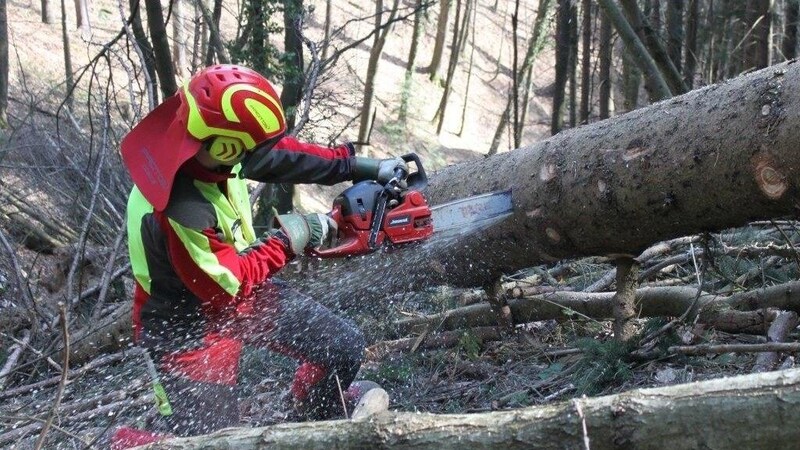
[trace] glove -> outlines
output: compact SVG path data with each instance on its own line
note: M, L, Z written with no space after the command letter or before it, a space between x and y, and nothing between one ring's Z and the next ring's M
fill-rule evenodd
M403 171L403 177L408 174L409 169L406 163L402 158L398 157L387 159L378 159L362 157L355 157L356 163L353 177L354 181L371 180L376 180L378 183L385 184L395 177L395 173L399 169Z
M337 224L332 218L326 215L317 213L304 215L296 214L287 214L277 216L275 220L280 228L276 233L282 233L284 238L288 239L289 247L294 254L300 254L307 248L316 248L328 243L336 236L337 230Z

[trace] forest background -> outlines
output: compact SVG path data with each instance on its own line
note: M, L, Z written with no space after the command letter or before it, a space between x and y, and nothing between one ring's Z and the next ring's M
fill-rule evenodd
M71 448L101 446L112 427L150 415L150 395L140 353L130 346L130 275L124 236L124 203L131 184L118 155L118 143L132 125L201 67L231 61L257 68L277 83L294 133L320 143L358 142L360 154L379 157L416 151L432 172L459 163L469 166L584 126L795 58L797 47L797 0L569 0L513 1L481 0L362 2L145 0L141 2L0 0L0 236L3 245L0 257L0 328L2 445ZM696 311L701 291L734 302L743 294L793 288L800 263L795 247L800 233L791 217L775 216L656 243L635 258L603 254L561 259L504 274L493 284L465 288L447 284L379 295L356 294L340 312L355 318L369 335L370 358L361 375L382 383L391 394L393 410L445 413L498 411L624 391L794 366L794 347L762 347L797 337L796 306L754 308L758 317L737 322ZM286 418L277 400L291 374L292 362L253 350L245 361L243 425L270 425ZM328 210L333 197L345 187L253 186L253 200L262 221L275 212ZM616 300L633 272L634 289L673 288L659 312L645 315L635 304L626 318L581 308L581 304ZM285 271L301 283L320 269L314 261L300 261ZM556 306L556 313L533 313L522 321L518 312L542 300Z

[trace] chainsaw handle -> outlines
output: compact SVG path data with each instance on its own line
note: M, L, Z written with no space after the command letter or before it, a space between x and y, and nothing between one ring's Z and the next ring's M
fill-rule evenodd
M413 162L416 167L416 172L405 174L408 187L417 190L422 190L428 185L428 179L424 168L420 158L416 153L409 153L401 156L401 158L407 163ZM402 173L402 168L398 170Z
M306 254L310 256L326 259L327 258L342 258L367 253L364 249L359 240L354 238L351 238L339 243L334 247L325 249L319 248L313 248L306 250Z

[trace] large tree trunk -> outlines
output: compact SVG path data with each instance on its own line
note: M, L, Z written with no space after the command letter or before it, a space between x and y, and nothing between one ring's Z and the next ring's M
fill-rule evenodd
M446 168L432 176L426 193L432 206L481 193L512 189L514 214L487 230L465 230L458 241L433 238L418 247L343 261L319 271L310 271L304 286L324 298L333 297L332 288L347 274L348 292L384 292L407 289L409 285L451 284L481 286L505 273L565 258L589 255L635 255L654 242L704 231L740 226L754 219L772 218L795 213L800 172L800 110L800 66L784 63L603 121L570 130L526 148Z
M497 448L514 449L590 448L594 450L627 448L644 449L664 448L666 442L671 449L723 448L771 449L786 448L800 438L800 427L795 426L800 395L800 368L782 371L732 377L665 387L636 390L622 394L572 400L556 404L507 411L478 414L457 414L387 413L361 421L332 421L277 425L263 428L223 430L211 435L171 440L141 448L165 450L208 448L235 448L241 450L268 449L404 448L471 449Z

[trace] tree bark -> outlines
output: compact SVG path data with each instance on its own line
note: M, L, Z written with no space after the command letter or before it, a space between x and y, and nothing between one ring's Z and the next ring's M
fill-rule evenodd
M90 22L89 17L88 4L87 0L75 0L74 2L76 13L77 28L81 29L83 37L88 37L90 31Z
M129 4L131 9L131 29L142 54L142 64L152 85L150 86L153 106L159 104L158 85L159 87L155 66L155 58L152 46L143 28L141 16L141 10L142 6L140 0L129 0Z
M598 78L599 90L599 119L606 119L610 117L611 82L612 42L612 30L611 23L607 15L603 12L601 15L599 46L599 74Z
M214 61L214 55L217 54L217 59L224 64L224 60L228 60L227 55L224 51L224 48L219 35L219 26L221 18L222 8L222 0L213 0L213 10L209 13L208 9L205 4L205 0L198 0L198 5L203 13L209 35L210 44L207 49L205 60L206 65L212 65Z
M154 59L155 67L160 83L163 98L167 98L174 94L177 90L177 85L172 67L171 60L169 42L162 12L160 0L144 0L147 14L149 31L153 43Z
M411 95L411 84L416 61L417 52L419 44L419 40L422 28L422 0L415 0L415 7L411 40L408 57L407 57L403 88L401 96L401 103L399 108L398 121L405 124L407 120L408 109Z
M699 4L700 0L689 0L689 6L686 23L686 41L684 49L684 56L683 77L688 89L691 90L694 86L694 79L697 61L698 41L697 37L698 31L699 9Z
M437 31L430 65L424 70L425 73L429 73L431 81L438 76L438 71L440 66L443 54L447 32L450 6L450 0L440 0L440 6L439 17L437 23Z
M554 94L552 103L551 134L555 135L561 131L564 125L564 114L565 92L569 74L570 50L570 34L571 4L571 0L559 0L556 16L556 26L555 37L556 41Z
M71 48L67 23L66 0L61 0L61 9L62 17L61 21L62 41L64 59L65 81L65 98L64 102L69 110L73 110L73 99L72 92L74 85L73 74L71 60Z
M651 25L643 15L635 0L619 0L624 12L631 26L640 37L663 77L672 93L676 95L686 92L688 90L683 82L680 72L677 70L669 56L656 29Z
M748 35L745 42L743 66L743 70L760 69L769 66L771 17L770 14L770 0L748 0L746 9L745 20Z
M625 44L626 52L631 56L646 75L652 87L650 95L652 101L656 101L668 98L672 95L670 88L654 60L642 41L636 33L629 22L623 15L613 0L599 0L599 3L604 12L610 19L621 38Z
M455 0L456 4L456 8L451 46L451 52L448 63L443 92L433 120L438 120L436 130L437 135L441 134L443 128L448 100L452 89L452 85L459 60L459 44L460 26L466 26L466 20L462 21L462 0ZM467 14L463 15L466 19Z
M568 68L569 66L569 125L572 129L577 126L578 107L577 90L577 76L579 37L578 32L579 25L578 18L578 2L574 1L570 9L570 18L569 41L570 47ZM516 146L522 145L519 142Z
M46 24L55 24L55 18L52 6L52 0L41 0L40 4L41 6L41 14L42 22Z
M530 38L527 44L526 55L519 73L530 73L533 63L543 49L546 42L551 13L551 5L554 0L541 0L538 6L537 15ZM505 131L509 121L514 95L509 93L507 100L506 106L502 114L491 143L488 153L490 155L497 153L502 136ZM526 93L531 83L530 77L526 77L525 83ZM522 134L521 130L515 133L512 129L512 136Z
M173 41L173 70L181 79L184 73L188 68L186 52L186 38L184 30L185 25L184 16L183 0L172 0L172 19Z
M7 0L0 0L0 129L6 128L7 124L8 94L9 60L8 55L8 32L7 9Z
M591 80L591 42L592 38L591 25L591 0L582 0L582 23L581 27L582 33L582 47L581 70L581 93L579 119L581 124L585 124L589 122L590 106Z
M323 61L327 60L328 55L330 40L330 35L332 20L332 0L326 0L325 5L325 18L322 48L321 59Z
M680 72L682 67L681 61L682 43L684 38L683 27L683 18L684 0L671 0L667 2L666 32L667 30L667 52L677 71Z
M706 294L699 295L696 287L653 287L641 288L635 291L635 315L640 318L680 316L689 311L686 320L691 323L695 318L701 323L720 331L735 333L763 331L765 324L772 318L772 314L765 314L761 308L749 308L740 306L751 296L759 295L763 304L773 307L796 311L800 310L797 291L800 286L795 282L782 285L778 288L762 289L729 297ZM594 293L561 291L507 300L511 316L515 325L546 320L561 319L568 317L587 317L597 320L611 320L615 318L616 293L610 292ZM425 330L438 332L464 328L492 326L497 323L488 303L481 303L446 311L435 315L403 319L394 323L400 336ZM791 292L784 301L784 291Z
M409 285L434 285L481 286L505 273L561 259L590 255L636 255L653 243L680 236L744 225L749 221L794 214L800 188L800 153L795 150L800 137L800 65L784 63L716 85L712 85L629 113L562 133L529 147L446 168L432 176L425 192L431 206L477 194L512 189L514 214L485 230L466 229L456 240L433 237L420 246L397 252L379 252L368 257L336 261L336 267L325 266L323 270L307 272L306 287L326 299L337 294L329 288L354 271L360 276L347 276L349 292L381 292L408 289ZM391 267L391 276L383 275Z
M385 413L362 421L332 421L285 424L262 428L223 430L210 435L170 440L140 448L166 450L209 448L235 448L241 450L268 449L404 448L473 449L495 448L518 449L587 448L587 440L593 450L628 448L658 449L668 442L671 449L720 448L781 449L800 438L800 427L793 426L800 397L800 368L782 371L739 376L664 387L635 390L621 394L571 400L555 404L514 410L476 414Z
M800 1L796 0L786 0L784 14L785 25L784 28L784 34L781 42L782 52L785 59L788 60L795 58L797 53L798 18L800 17Z
M632 257L623 257L616 260L616 292L613 297L612 302L614 321L613 327L615 339L621 342L627 342L634 336L636 331L634 320L636 317L636 289L638 285L638 279L639 265Z
M770 326L767 334L768 342L784 342L791 331L795 329L798 323L798 314L793 311L782 311L777 316ZM758 354L754 368L754 372L764 372L773 370L779 361L779 353L775 352L766 352Z

